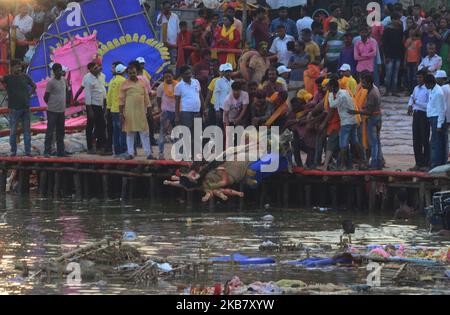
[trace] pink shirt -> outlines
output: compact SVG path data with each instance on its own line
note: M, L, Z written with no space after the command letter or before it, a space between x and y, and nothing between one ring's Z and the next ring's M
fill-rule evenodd
M162 111L175 112L175 96L171 97L166 95L164 92L164 82L163 81L158 87L156 91L156 96L161 99L161 109ZM175 88L172 83L171 87L169 88L174 89Z
M368 38L365 44L362 40L361 40L356 43L354 47L354 57L357 62L357 69L356 67L357 72L361 72L365 70L372 72L374 71L374 60L376 56L377 50L377 44L376 40L372 38Z
M384 32L384 28L382 24L378 25L376 25L372 26L372 28L371 37L375 39L380 47L381 47L382 41L382 37Z
M151 90L151 84L149 79L143 75L139 75L138 78L140 80L144 82L144 85L148 94L150 94Z

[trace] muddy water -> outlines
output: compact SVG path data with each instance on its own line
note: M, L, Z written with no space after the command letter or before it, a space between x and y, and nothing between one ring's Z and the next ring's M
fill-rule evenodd
M353 243L361 245L376 244L401 243L411 246L419 245L441 247L449 246L450 242L433 236L429 233L424 220L420 215L408 222L393 221L390 214L376 214L311 210L283 210L271 209L267 211L250 210L241 212L230 210L224 212L186 211L183 206L171 207L136 201L131 204L124 204L117 200L103 202L92 200L88 202L75 202L71 200L53 200L9 196L0 200L0 293L17 294L151 294L178 293L177 286L184 286L223 283L236 274L246 284L256 281L276 281L282 279L298 279L308 283L331 283L339 285L365 284L368 273L364 268L333 268L310 270L284 264L283 262L306 257L304 251L286 252L273 254L259 251L259 245L264 241L302 243L310 248L312 255L325 256L330 253L328 246L336 247L341 232L340 223L342 218L351 218L356 226ZM170 261L196 261L210 257L225 255L237 252L251 256L270 256L276 258L278 264L253 266L235 266L219 265L197 278L175 279L148 286L109 279L83 279L80 286L68 286L65 279L47 282L35 281L24 281L19 270L15 270L14 263L25 260L30 266L40 261L58 256L79 246L98 241L107 236L120 237L125 230L137 232L137 239L129 243L138 248L143 255L165 257ZM413 293L450 294L450 280L437 286L420 283L411 287L386 287L383 291L394 293ZM260 218L269 212L275 219L270 223Z

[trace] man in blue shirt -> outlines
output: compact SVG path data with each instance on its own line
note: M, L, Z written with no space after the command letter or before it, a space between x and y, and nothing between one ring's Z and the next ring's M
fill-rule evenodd
M269 28L269 32L273 34L276 33L277 28L280 24L285 26L286 32L286 34L293 36L297 41L298 37L298 32L296 24L296 22L288 17L288 11L287 7L280 7L278 11L278 15L279 17L273 20L272 21Z

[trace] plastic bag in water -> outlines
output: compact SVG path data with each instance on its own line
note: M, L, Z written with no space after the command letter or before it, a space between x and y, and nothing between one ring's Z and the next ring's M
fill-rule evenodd
M137 234L135 232L131 231L125 231L123 235L123 240L130 241L135 240L137 238Z

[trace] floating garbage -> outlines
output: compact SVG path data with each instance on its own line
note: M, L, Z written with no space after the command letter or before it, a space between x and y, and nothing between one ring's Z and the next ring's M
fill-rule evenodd
M450 278L450 269L445 271L445 275L449 278Z
M271 264L276 262L275 259L267 257L250 257L242 255L238 253L236 253L228 256L216 257L210 258L209 260L213 262L221 263L225 263L227 262L231 263L235 263L243 265L260 264Z
M140 266L139 264L133 263L129 263L121 265L113 268L116 270L134 270L139 268Z
M172 266L170 264L166 263L161 263L163 264L157 264L157 267L161 270L165 272L169 272L173 270Z
M192 218L187 218L186 221L186 225L190 226L191 224L192 226Z
M262 220L267 221L272 221L274 220L274 216L273 216L269 214L268 214L264 216L263 215Z
M131 241L137 239L137 234L135 232L131 231L125 231L123 235L123 240L127 241Z
M291 261L287 263L291 265L302 266L308 268L322 267L339 264L351 264L353 260L352 259L351 257L343 256L345 257L331 258L312 257L296 261Z

